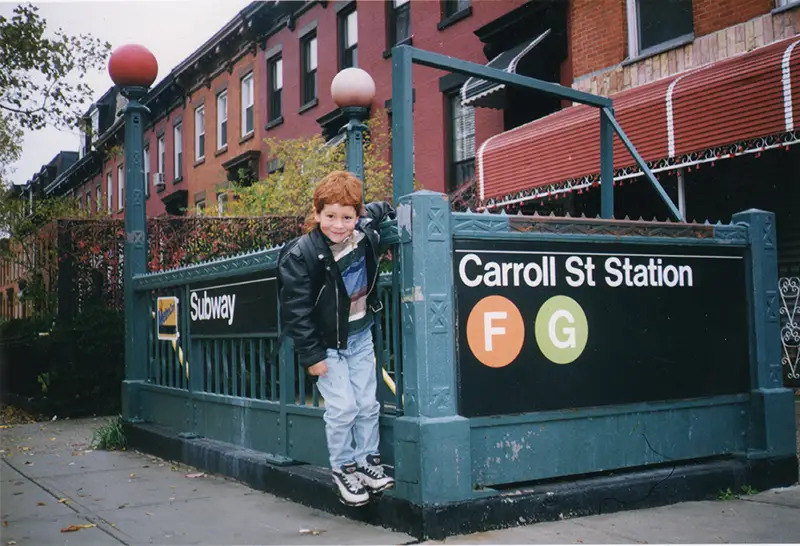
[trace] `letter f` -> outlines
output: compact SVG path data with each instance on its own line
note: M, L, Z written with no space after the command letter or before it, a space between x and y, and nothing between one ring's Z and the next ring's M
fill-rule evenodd
M496 327L492 325L494 319L502 320L507 318L507 312L500 311L498 312L485 312L484 315L485 350L488 352L493 350L493 336L498 335L504 335L507 330L503 327Z

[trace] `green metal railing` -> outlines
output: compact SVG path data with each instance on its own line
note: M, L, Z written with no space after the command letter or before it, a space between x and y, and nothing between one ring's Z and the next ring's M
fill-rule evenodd
M163 272L135 276L135 292L147 296L151 321L146 342L147 372L138 413L146 420L167 426L180 427L179 431L259 449L278 458L324 465L324 450L317 449L325 431L322 417L324 401L312 379L298 363L291 339L285 338L278 348L279 332L271 332L246 335L192 334L188 308L190 286L223 279L227 282L236 282L237 278L262 272L266 278L275 274L280 248L273 248ZM376 316L374 327L377 371L382 409L385 417L391 418L403 413L403 375L399 357L400 323L398 277L397 272L385 272L379 277L378 294L384 310ZM159 340L156 314L158 297L177 297L179 304L178 340ZM397 239L393 221L384 225L384 241L391 243ZM277 314L279 309L265 311Z

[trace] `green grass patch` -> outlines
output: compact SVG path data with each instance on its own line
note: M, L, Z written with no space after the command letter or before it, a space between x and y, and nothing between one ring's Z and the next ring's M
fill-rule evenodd
M93 431L91 445L92 449L111 450L125 450L127 443L122 423L121 417L116 417Z

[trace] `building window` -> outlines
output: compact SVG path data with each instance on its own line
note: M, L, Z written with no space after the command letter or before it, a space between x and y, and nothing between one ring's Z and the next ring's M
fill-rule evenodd
M217 212L219 216L223 216L227 207L228 197L227 193L223 192L217 193Z
M388 48L390 49L395 45L408 42L411 36L410 5L410 0L389 0L388 5L388 40L389 38Z
M475 165L475 121L474 106L462 106L460 93L456 92L448 96L448 157L449 161L448 170L448 191L452 191L468 181L474 179Z
M441 4L442 8L442 20L455 15L460 12L469 8L470 4L470 0L442 0Z
M86 206L87 212L91 212L92 210L92 198L91 193L88 189L85 196L86 202Z
M789 6L797 4L800 4L800 0L776 0L776 8L780 8Z
M96 212L100 212L102 208L102 190L101 183L102 182L98 181L95 188L96 192Z
M195 161L199 161L205 158L205 109L203 104L195 109L194 121L195 123Z
M302 39L301 44L302 59L301 104L306 105L314 101L317 97L317 42L316 33L311 33Z
M346 68L358 66L357 57L358 30L357 25L357 11L353 9L348 12L342 12L339 16L339 69L341 70Z
M249 72L241 81L241 137L246 136L253 132L254 128L253 109L254 100L253 79L253 73Z
M113 184L112 173L108 172L106 177L107 183L107 209L110 214L112 212L113 202Z
M217 131L217 150L221 149L227 146L227 92L223 91L217 95L217 125L216 123Z
M150 160L149 147L145 147L143 151L143 165L144 179L145 197L149 199L150 193Z
M283 76L283 68L282 57L277 56L272 58L268 62L269 93L268 102L268 121L275 121L282 117L282 98Z
M163 177L165 170L165 138L163 134L158 137L157 142L157 173L161 175L160 178L163 183Z
M118 206L118 210L122 210L124 207L124 183L125 185L124 176L124 169L123 165L118 165L117 170L117 186Z
M633 57L645 55L649 52L666 47L673 43L677 43L692 37L693 33L693 23L692 0L628 0L627 7L629 50L629 55Z
M182 177L182 131L181 124L176 124L173 129L174 158L174 180L177 181Z
M203 215L206 208L206 203L204 199L196 201L195 206L195 211L197 215Z

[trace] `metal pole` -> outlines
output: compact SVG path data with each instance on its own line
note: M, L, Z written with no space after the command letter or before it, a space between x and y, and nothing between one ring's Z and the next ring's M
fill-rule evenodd
M678 204L678 207L682 221L686 221L686 211L685 188L685 172L684 168L679 168L677 171Z
M369 110L365 107L350 106L342 108L343 114L349 118L348 122L344 128L347 134L346 149L346 168L362 181L363 187L362 197L366 200L366 182L364 175L363 135L369 128L361 121L366 118Z
M600 111L600 144L601 164L600 168L601 188L601 217L605 219L613 219L614 213L613 162L613 130L609 116L613 116L613 110L603 108Z
M137 418L141 410L137 400L135 383L146 380L147 370L147 349L143 341L147 339L147 326L150 319L147 299L144 293L135 293L133 286L133 277L147 272L147 246L143 159L143 137L144 115L150 111L137 101L148 91L145 87L131 86L122 88L121 92L129 101L123 112L125 125L124 140L125 183L126 187L124 220L125 236L123 274L124 282L125 336L125 377L129 394L128 398L131 404L124 409L126 418Z
M393 180L393 202L398 203L401 196L413 193L414 159L413 154L414 146L412 68L412 52L410 46L395 46L392 50L392 158Z

